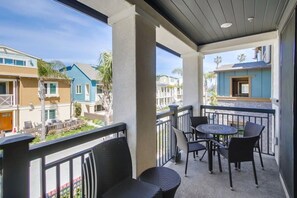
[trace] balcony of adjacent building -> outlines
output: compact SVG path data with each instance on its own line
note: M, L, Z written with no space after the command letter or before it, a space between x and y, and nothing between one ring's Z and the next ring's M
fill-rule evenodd
M16 93L17 95L16 86L16 80L12 80L0 79L0 107L1 109L6 108L10 108L16 105Z

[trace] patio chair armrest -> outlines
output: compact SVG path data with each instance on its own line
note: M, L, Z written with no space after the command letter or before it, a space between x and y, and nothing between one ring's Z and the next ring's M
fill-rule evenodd
M209 140L211 141L218 146L222 148L228 149L228 146L225 145L217 141L212 139L213 140Z
M204 139L200 139L202 140L198 140L187 142L190 143L198 143L208 141Z
M196 131L196 128L192 126L190 126L191 129L195 131Z

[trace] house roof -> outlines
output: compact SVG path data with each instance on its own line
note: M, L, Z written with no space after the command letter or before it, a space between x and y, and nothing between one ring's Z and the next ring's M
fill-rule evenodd
M76 63L73 65L75 65L91 80L98 80L98 72L96 72L96 70L93 66L89 64Z
M21 55L29 57L36 59L41 59L37 57L36 57L20 51L14 49L3 45L0 45L0 53L7 54Z
M240 63L224 65L221 66L217 69L213 71L215 72L232 71L236 70L259 69L264 69L271 68L271 64L270 63L266 63L263 61L257 61L259 62L254 62Z

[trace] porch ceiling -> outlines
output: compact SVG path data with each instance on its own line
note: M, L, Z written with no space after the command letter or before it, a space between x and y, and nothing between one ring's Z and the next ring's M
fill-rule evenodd
M148 0L144 0L146 2L177 27L181 31L198 45L210 43L241 37L272 31L277 29L282 15L289 1L290 0L169 0L158 0L154 1ZM230 28L222 29L220 25L227 22L231 22L233 24ZM251 22L247 21L249 17L253 17L255 19Z

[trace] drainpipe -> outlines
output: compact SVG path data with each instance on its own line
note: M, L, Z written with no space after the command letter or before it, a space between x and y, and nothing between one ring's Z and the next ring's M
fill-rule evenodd
M71 81L70 88L70 119L74 118L73 117L73 94L74 93L73 88L74 79L75 79L74 77Z
M16 122L17 131L21 130L20 129L20 119L19 100L20 91L19 88L20 77L18 77L15 85L16 86L15 89L16 89L15 94L15 104L17 108L16 113L17 115L15 116L17 120L16 120L15 124Z

